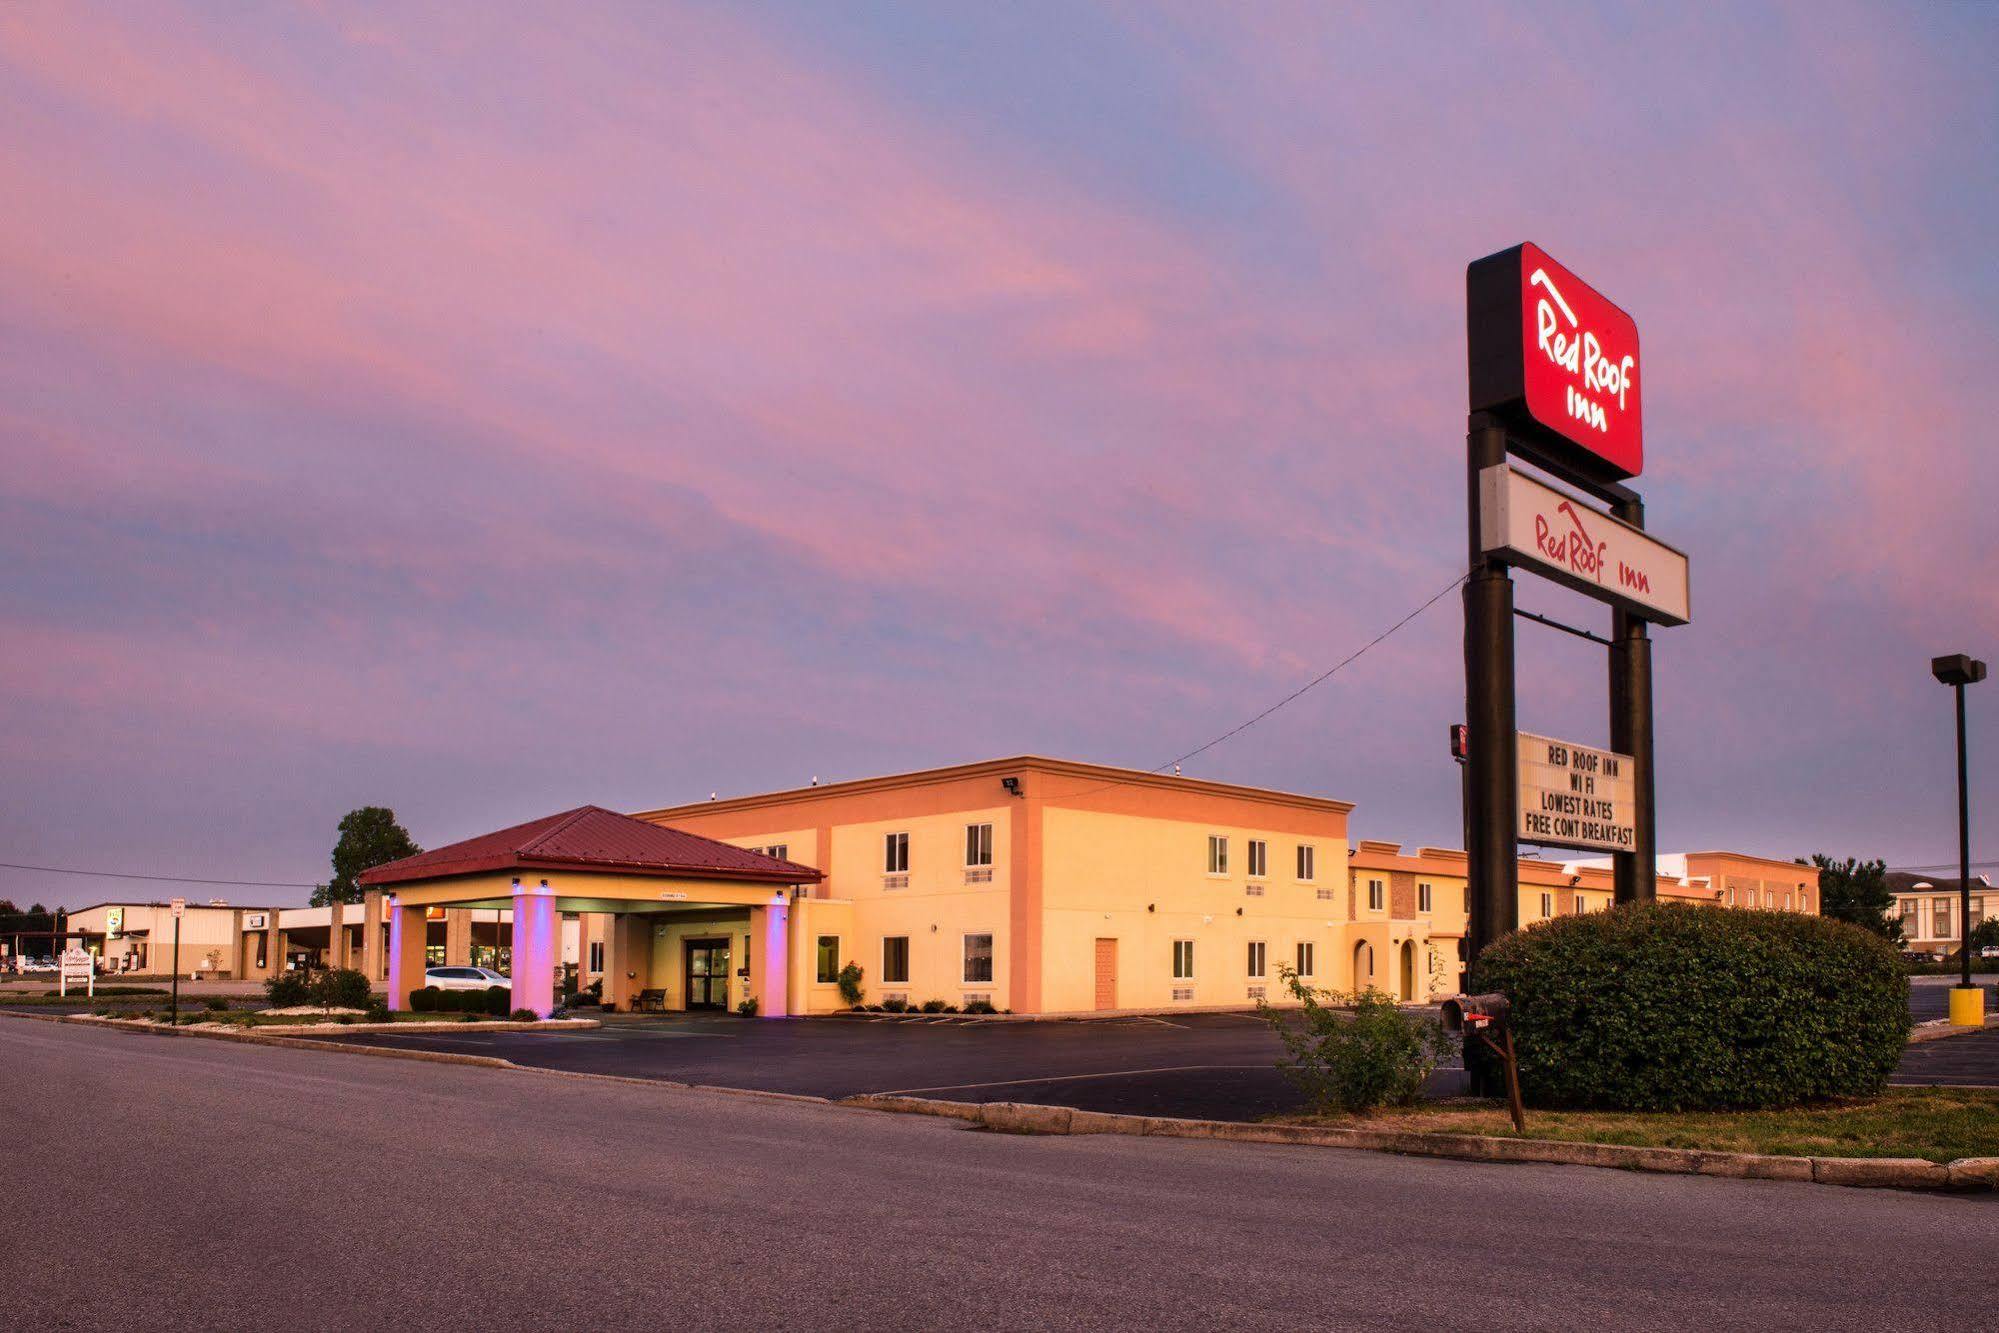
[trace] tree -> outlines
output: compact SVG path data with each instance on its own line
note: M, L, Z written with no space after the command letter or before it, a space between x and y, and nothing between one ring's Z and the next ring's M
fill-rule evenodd
M1999 947L1999 917L1986 919L1975 926L1971 932L1970 946L1975 949L1981 949L1989 947Z
M357 878L367 870L421 852L421 848L400 825L392 809L372 806L355 809L341 819L338 826L338 840L330 855L334 876L330 882L315 889L309 901L314 907L334 903L358 903L363 897Z
M1821 915L1859 926L1898 944L1903 943L1903 933L1899 918L1891 915L1894 904L1893 894L1885 879L1885 863L1880 860L1861 862L1849 857L1842 863L1824 855L1813 855L1812 862L1820 871Z

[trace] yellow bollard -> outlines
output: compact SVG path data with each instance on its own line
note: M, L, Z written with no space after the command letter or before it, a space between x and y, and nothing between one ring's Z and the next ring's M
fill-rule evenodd
M1951 987L1949 998L1949 1022L1956 1026L1983 1027L1985 1019L1985 999L1982 987Z

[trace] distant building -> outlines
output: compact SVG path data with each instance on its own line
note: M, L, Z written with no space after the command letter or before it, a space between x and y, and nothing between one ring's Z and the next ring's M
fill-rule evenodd
M1889 915L1900 922L1907 949L1940 955L1955 955L1961 937L1962 883L1959 878L1921 875L1907 872L1890 872L1884 877L1895 899ZM1970 915L1974 926L1999 917L1999 893L1985 876L1973 875L1970 881Z

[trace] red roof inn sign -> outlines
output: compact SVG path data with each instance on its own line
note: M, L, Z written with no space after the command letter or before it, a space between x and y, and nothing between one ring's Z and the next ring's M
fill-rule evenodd
M1498 412L1529 428L1552 453L1615 480L1636 477L1643 469L1643 450L1639 340L1635 320L1529 242L1475 262L1468 270L1470 410Z
M1688 559L1679 551L1511 466L1497 465L1480 470L1478 527L1483 551L1660 624L1677 625L1690 621Z
M1466 700L1465 801L1470 959L1518 925L1518 847L1523 842L1610 851L1619 904L1653 898L1657 871L1650 625L1685 625L1691 618L1688 561L1682 553L1647 533L1644 499L1626 484L1643 472L1642 366L1638 329L1630 316L1535 245L1523 243L1471 263L1467 270L1468 423L1467 446L1471 566L1464 581ZM1600 644L1606 648L1610 744L1600 749L1517 730L1514 628L1516 615ZM1535 573L1612 606L1608 636L1515 609L1513 570Z

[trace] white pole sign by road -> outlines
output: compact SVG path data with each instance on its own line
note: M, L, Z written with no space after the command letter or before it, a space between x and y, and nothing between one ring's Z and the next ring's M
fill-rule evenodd
M1630 852L1635 844L1633 761L1629 756L1522 732L1517 733L1519 792L1519 838L1523 841L1613 852Z
M1691 619L1688 561L1683 553L1529 475L1503 464L1481 470L1479 528L1481 548L1586 594L1620 606L1643 619L1665 625L1686 624Z

